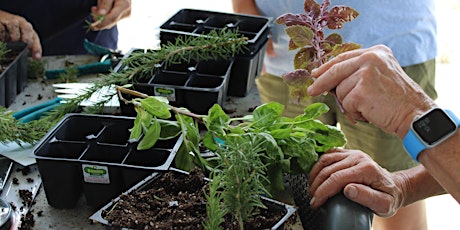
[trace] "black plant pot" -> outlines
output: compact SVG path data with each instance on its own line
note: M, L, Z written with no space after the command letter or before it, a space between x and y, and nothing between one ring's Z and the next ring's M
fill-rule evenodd
M163 96L168 98L170 104L177 107L184 107L197 114L207 114L208 110L215 104L223 105L225 101L229 84L230 71L232 68L234 60L213 59L204 61L194 61L172 64L167 66L163 63L159 65L152 75L146 76L136 76L133 85L133 89L139 92L152 96ZM132 104L127 104L121 101L120 106L121 113L126 116L135 116L135 112ZM134 53L143 52L156 52L154 51L137 49L133 49L122 58L124 59L131 57ZM123 61L113 70L117 72L129 67L123 65ZM131 99L131 95L123 95L124 98Z
M2 61L2 70L0 70L0 106L6 107L10 106L18 94L22 92L25 87L27 83L27 64L28 46L26 43L18 42L12 43L7 43L7 47L10 51Z
M243 36L248 38L247 50L235 56L235 62L231 70L229 84L227 94L230 96L245 96L254 84L255 77L260 73L265 53L265 46L268 40L270 29L271 18L259 16L230 13L217 12L192 9L181 9L164 23L160 27L160 36L161 44L168 44L168 42L174 43L177 38L207 36L211 30L227 30L236 31Z
M182 137L166 140L160 140L150 149L141 151L136 149L138 143L129 141L130 131L134 124L134 117L99 115L77 114L67 114L55 127L50 130L34 148L32 157L36 158L37 164L43 183L48 203L55 208L73 208L83 193L89 206L99 207L129 188L155 171L161 171L168 170L182 142Z
M341 193L331 198L319 209L312 209L309 204L310 202L310 197L308 193L308 176L305 174L298 174L296 175L288 175L286 176L288 186L292 189L292 193L295 203L298 207L298 214L301 220L304 229L319 230L339 230L343 229L352 230L371 230L373 214L369 209L354 202L348 199Z

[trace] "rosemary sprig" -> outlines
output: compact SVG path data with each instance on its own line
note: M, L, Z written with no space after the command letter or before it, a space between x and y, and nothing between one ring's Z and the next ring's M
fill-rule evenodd
M0 61L4 59L5 55L9 52L10 52L10 51L7 46L5 42L0 41Z
M206 36L192 36L184 38L178 38L175 43L171 42L163 46L158 50L149 50L144 53L134 53L129 57L122 61L122 67L118 72L113 71L105 75L100 75L91 87L87 88L83 93L50 111L37 122L22 124L10 119L11 114L5 113L0 113L0 120L5 121L0 124L1 129L10 131L0 133L0 142L5 143L11 141L19 143L34 143L41 139L51 127L57 123L65 114L77 111L80 103L88 99L101 88L115 85L127 87L138 80L152 76L156 69L164 65L183 62L189 62L192 60L208 60L218 58L231 58L244 50L248 39L239 35L237 31L221 30L219 31L212 31ZM83 113L102 113L104 106L116 93L112 95L106 95L98 102L94 106L84 108Z

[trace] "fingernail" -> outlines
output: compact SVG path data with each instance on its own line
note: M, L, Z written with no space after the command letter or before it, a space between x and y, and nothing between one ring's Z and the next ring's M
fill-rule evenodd
M40 52L35 52L37 53L33 53L35 54L33 55L35 59L40 59L42 57Z
M310 86L308 86L307 89L307 93L311 96L312 87Z
M105 15L107 12L107 10L103 9L101 9L97 12L101 15Z
M312 206L315 204L316 198L314 197L312 197L309 203L311 207Z
M354 186L349 186L345 191L346 194L348 198L357 198L358 195L358 191L356 187Z

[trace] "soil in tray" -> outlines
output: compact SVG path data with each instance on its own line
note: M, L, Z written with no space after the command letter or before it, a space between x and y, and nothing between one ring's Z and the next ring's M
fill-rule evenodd
M0 74L11 64L20 53L20 51L10 50L9 52L5 54L5 55L0 61Z
M203 229L202 224L206 217L206 198L204 197L203 188L206 184L203 173L198 169L190 171L190 175L169 171L162 176L148 189L144 190L135 190L128 194L122 194L116 204L102 211L102 217L110 223L114 227L137 229ZM245 224L245 229L269 229L277 223L286 214L285 210L279 209L260 209L259 214L250 218ZM238 224L229 217L225 221L223 229L238 229Z

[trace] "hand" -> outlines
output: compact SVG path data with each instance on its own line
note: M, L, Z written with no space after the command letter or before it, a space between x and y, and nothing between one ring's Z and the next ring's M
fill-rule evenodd
M37 59L41 58L42 54L42 49L38 35L33 28L33 26L24 18L20 16L8 13L8 12L0 10L0 41L7 42L17 42L21 41L29 44L29 50L31 53L33 58Z
M96 16L94 19L94 23L91 24L91 30L98 30L109 29L116 25L121 19L125 18L130 16L131 12L131 0L99 0L98 5L91 8L91 13ZM98 20L97 16L104 16L103 20Z
M311 204L312 208L317 208L323 204L329 198L343 190L344 193L347 198L369 208L376 214L383 217L388 217L393 215L404 203L405 194L403 192L404 179L383 169L366 154L358 150L351 150L335 149L327 153L322 155L312 169L309 176L309 182L310 184L309 193L313 196Z
M352 122L359 121L370 122L389 133L394 133L403 138L409 129L410 124L414 117L421 114L426 111L435 106L434 103L423 91L403 70L393 55L391 50L385 46L381 45L369 48L350 51L339 55L335 58L316 69L312 71L312 76L316 78L315 82L307 89L311 96L316 96L334 89L338 99L341 103L347 116Z

